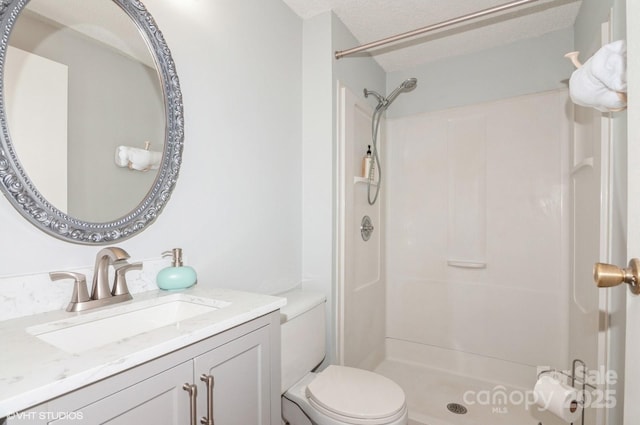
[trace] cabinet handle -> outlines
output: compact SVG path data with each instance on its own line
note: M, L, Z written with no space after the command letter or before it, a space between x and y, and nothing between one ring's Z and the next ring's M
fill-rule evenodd
M197 425L197 386L191 384L185 383L182 388L189 393L190 403L190 418L189 425Z
M207 416L201 418L200 423L203 425L214 425L214 419L213 408L214 410L213 401L214 377L211 375L202 374L200 380L206 383L207 389Z

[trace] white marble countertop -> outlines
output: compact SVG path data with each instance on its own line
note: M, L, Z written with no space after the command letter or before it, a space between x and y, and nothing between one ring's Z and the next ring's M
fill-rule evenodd
M201 288L197 286L183 291L170 292L157 290L134 295L134 300L80 313L69 313L65 311L55 311L0 322L0 419L36 405L96 381L136 366L185 346L201 340L278 309L286 304L285 298L230 290ZM195 298L216 300L221 308L179 322L179 326L170 325L78 353L65 352L29 333L27 329L43 329L69 326L71 322L83 322L89 314L107 316L110 308L120 308L122 313L139 309L141 301L146 304L160 304L168 301L168 297L188 301ZM42 325L54 321L55 325Z

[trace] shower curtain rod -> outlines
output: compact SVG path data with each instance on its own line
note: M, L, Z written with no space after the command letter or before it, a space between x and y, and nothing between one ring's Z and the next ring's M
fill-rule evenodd
M435 24L389 37L365 44L349 49L335 52L335 58L338 59L348 55L405 39L449 26L469 20L516 7L540 0L517 0L512 2L475 12Z

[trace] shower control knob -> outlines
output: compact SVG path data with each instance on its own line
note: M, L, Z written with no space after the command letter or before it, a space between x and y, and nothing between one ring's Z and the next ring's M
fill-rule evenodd
M606 288L616 286L623 283L629 284L630 290L635 294L640 294L640 260L634 258L629 261L628 267L624 269L614 265L602 263L596 263L593 270L594 280L597 286L601 288Z
M374 227L371 220L369 216L365 215L362 219L360 228L361 236L362 238L365 242L369 240L374 230Z

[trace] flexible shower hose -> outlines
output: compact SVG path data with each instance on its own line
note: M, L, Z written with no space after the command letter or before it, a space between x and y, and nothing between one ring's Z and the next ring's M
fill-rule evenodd
M372 147L373 145L372 154L374 161L375 167L370 167L368 179L367 190L368 201L369 205L374 205L379 195L380 189L382 182L382 173L378 151L377 147L378 131L381 117L386 108L381 104L379 104L374 111L372 119ZM378 171L378 180L373 198L371 196L371 188L374 176L374 170L376 167Z

